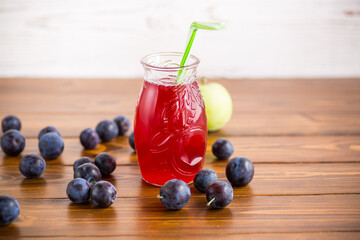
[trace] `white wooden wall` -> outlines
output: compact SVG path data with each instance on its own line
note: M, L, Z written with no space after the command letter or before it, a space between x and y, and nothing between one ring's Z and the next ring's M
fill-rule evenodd
M198 32L192 52L201 59L198 75L211 77L242 78L329 77L360 77L360 0L186 0L176 1L154 0L0 0L0 77L142 77L142 69L138 60L145 54L160 51L183 51L189 25L195 20L212 21L221 21L227 23L227 29L222 32Z

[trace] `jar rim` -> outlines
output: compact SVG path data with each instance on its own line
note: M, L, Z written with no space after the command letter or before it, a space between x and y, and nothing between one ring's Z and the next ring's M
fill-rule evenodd
M155 66L147 62L148 59L155 56L177 56L182 57L183 55L183 53L179 52L159 52L155 53L152 53L145 56L140 60L140 62L144 67L159 71L178 71L182 69L191 69L196 68L200 61L196 56L190 54L188 57L188 59L193 59L194 61L193 63L180 67L181 66L169 67L165 67Z

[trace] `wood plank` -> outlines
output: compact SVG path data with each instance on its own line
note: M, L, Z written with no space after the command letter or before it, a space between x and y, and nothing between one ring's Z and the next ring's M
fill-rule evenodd
M239 112L233 115L230 121L219 131L212 134L218 136L224 135L229 136L292 136L315 135L360 135L360 110L359 112L346 114L338 113L278 113L246 112ZM32 113L28 114L22 113L16 114L21 120L23 125L22 132L26 137L36 137L41 129L49 125L53 125L58 127L64 137L77 137L83 129L89 127L94 129L101 120L108 119L113 119L118 115L126 115L133 124L134 110L130 112L120 111L116 113L81 113L77 114L59 113L52 115L41 113ZM0 116L1 119L8 114L5 114Z
M219 131L212 134L219 136L221 135L234 136L292 136L315 135L360 135L360 111L352 114L330 113L313 113L309 114L297 113L268 113L240 112L233 116L229 122ZM36 137L39 131L46 126L53 125L59 128L65 137L77 137L83 129L89 127L94 129L101 120L108 119L113 119L118 115L126 115L133 123L134 111L125 113L120 110L118 113L104 114L95 113L73 114L67 114L61 113L54 115L36 113L30 114L17 114L23 123L23 127L22 131L25 137Z
M277 80L242 81L220 80L228 88L234 101L234 113L230 122L216 135L246 135L250 136L271 135L360 135L360 129L360 80L356 79L328 80L295 80L291 81ZM100 120L107 119L112 119L119 114L124 114L133 120L138 93L141 87L141 80L121 80L111 79L107 80L61 79L0 79L0 118L8 114L16 114L23 122L23 133L28 137L34 137L44 126L54 125L61 129L64 136L73 137L79 134L84 127L95 127Z
M205 168L214 168L221 180L225 180L224 170L227 161L217 161L211 153L211 144L219 137L225 137L232 141L235 147L234 156L248 156L255 164L255 178L248 187L234 189L235 197L230 206L220 211L207 211L205 197L191 185L192 197L188 206L179 212L166 211L156 198L159 188L143 183L137 163L137 157L129 147L127 137L121 137L92 151L83 151L78 139L79 132L86 127L94 127L99 120L124 114L132 118L137 93L141 85L140 80L73 80L56 79L52 82L47 79L38 80L28 79L0 79L0 118L9 113L19 113L24 126L22 131L27 138L26 150L21 154L38 153L36 135L41 128L50 124L56 125L65 137L65 151L59 159L47 162L48 166L43 176L38 179L24 179L18 169L20 157L7 157L0 151L0 194L10 194L20 201L21 211L19 219L8 227L0 228L0 239L15 237L49 238L54 236L59 238L92 237L117 237L138 239L150 236L157 239L179 237L195 239L199 238L236 239L242 238L259 239L288 238L309 239L358 239L360 232L360 112L360 79L334 80L296 80L292 83L279 80L239 81L223 80L224 85L229 88L234 99L234 114L227 126L218 132L209 134ZM65 193L67 183L73 178L72 162L82 156L93 156L106 150L117 158L118 167L112 176L104 178L114 183L120 196L112 208L104 209L94 209L88 204L80 205L71 204Z
M351 240L358 240L360 237L360 232L319 232L315 233L311 232L302 232L300 233L263 233L259 234L255 233L224 235L217 234L209 235L206 233L202 233L201 236L190 234L192 235L184 235L183 233L171 235L158 235L146 236L146 240L147 239L161 239L165 240L178 239L215 239L236 240L245 238L249 240L264 240L271 239L286 240L290 239L305 240L321 239L332 240L344 239ZM106 239L144 239L145 236L123 236L106 236ZM76 236L76 239L99 239L100 236ZM70 239L67 237L41 237L41 239L52 239L61 240ZM26 240L37 240L40 238L27 237ZM12 237L5 239L13 239ZM0 235L0 239L4 239L1 237Z
M143 80L137 79L26 79L0 78L0 113L29 113L33 112L50 114L63 113L95 113L115 113L123 111L127 113L134 111L137 99ZM258 80L240 80L214 79L209 82L219 82L227 88L233 98L235 114L239 112L259 112L264 113L273 112L300 113L304 112L318 113L333 112L352 113L360 111L360 79L292 79L288 81L272 79Z
M349 194L360 193L360 163L354 164L276 164L255 164L255 176L250 185L243 188L234 188L234 196L283 195L298 195L321 194ZM72 166L66 166L48 165L45 172L41 178L37 179L25 179L18 170L18 166L14 165L0 166L0 193L6 194L18 198L67 198L65 191L67 185L73 178L73 171ZM149 185L142 181L140 171L138 166L118 166L112 175L104 178L114 184L118 191L120 197L131 197L135 198L156 197L160 188ZM216 172L221 180L226 180L225 171L225 164L207 164L204 168L211 168ZM196 197L203 197L203 194L199 193L191 184L192 195Z
M117 164L124 164L137 165L137 159L136 155L130 146L128 140L128 136L117 137L114 141L107 143L103 144L99 144L97 148L93 150L84 150L78 138L63 138L65 147L63 152L61 156L54 160L48 160L47 163L49 165L72 165L74 161L83 156L88 156L94 158L98 154L105 151L113 155L117 160ZM18 165L21 158L23 156L26 154L33 153L40 154L38 147L38 138L27 138L25 150L19 156L15 157L11 157L7 156L2 152L0 152L0 165L11 165L13 164Z
M246 156L256 163L290 163L341 162L360 162L360 136L313 136L291 137L229 137L224 134L219 137L225 137L233 143L235 150L233 156ZM130 147L126 136L116 138L112 143L100 144L98 148L94 150L83 150L78 138L64 138L65 145L65 149L63 153L58 159L54 160L48 161L48 165L72 165L75 160L83 156L87 156L94 157L101 152L106 151L113 155L117 160L117 164L137 165L137 156ZM13 164L17 165L23 155L31 153L39 153L38 148L38 142L37 138L26 138L26 147L21 156L15 157L6 157L3 152L0 152L0 165L9 165ZM208 136L208 145L206 155L206 160L209 164L217 162L211 151L211 146L218 137L211 134Z
M48 236L115 236L120 235L163 236L179 234L200 236L204 233L209 235L225 233L228 235L246 233L273 233L347 231L360 231L360 195L325 195L321 196L246 196L237 198L227 207L221 210L207 210L205 198L192 198L187 206L179 211L167 211L156 198L126 199L118 198L112 207L105 209L94 209L89 204L78 205L69 203L67 199L18 199L21 209L19 218L10 227L0 228L0 236L31 236L35 237Z

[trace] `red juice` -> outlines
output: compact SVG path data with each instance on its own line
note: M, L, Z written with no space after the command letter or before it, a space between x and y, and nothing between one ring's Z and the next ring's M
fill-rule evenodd
M174 178L183 180L187 183L191 183L196 173L202 169L204 162L204 157L206 149L207 133L207 123L203 100L196 79L187 83L179 84L162 84L160 80L155 82L144 81L136 110L134 135L138 161L143 179L147 182L156 185L162 185L167 181Z

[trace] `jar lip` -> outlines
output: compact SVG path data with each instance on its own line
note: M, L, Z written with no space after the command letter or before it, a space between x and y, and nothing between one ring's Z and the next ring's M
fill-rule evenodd
M159 52L155 53L152 53L145 56L140 60L141 64L146 67L152 69L159 71L178 71L182 69L189 69L196 68L200 61L196 56L190 54L188 57L188 59L190 58L194 59L194 62L190 64L180 67L181 66L171 67L161 67L152 65L147 62L147 61L150 57L157 56L162 56L160 55L169 56L183 56L183 53L179 52Z

